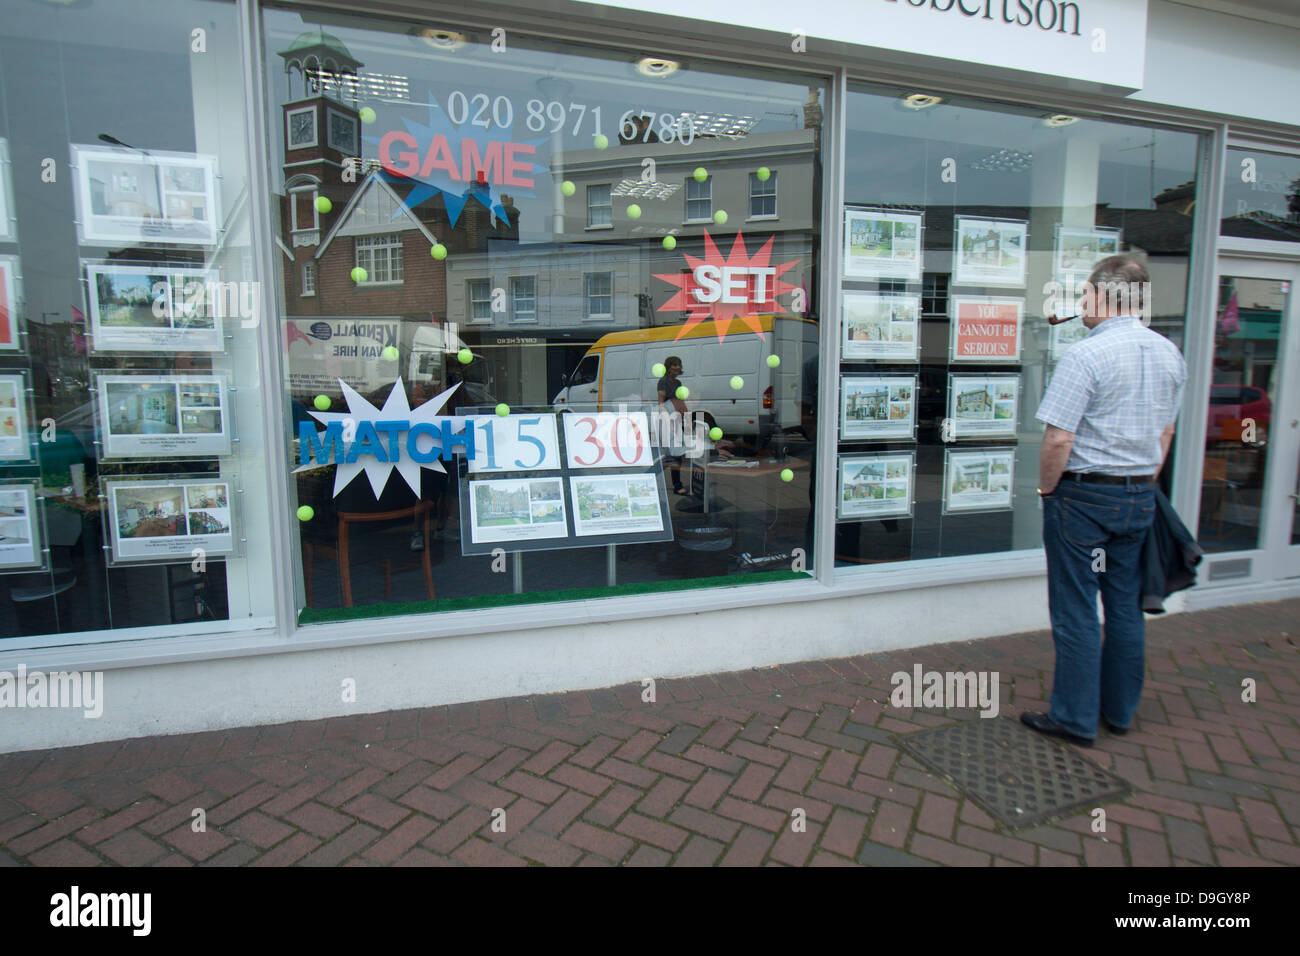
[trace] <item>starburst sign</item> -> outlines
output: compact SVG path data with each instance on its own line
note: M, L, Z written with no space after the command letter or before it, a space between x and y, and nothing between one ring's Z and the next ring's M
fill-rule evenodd
M323 448L334 448L337 466L333 493L335 497L364 470L376 498L380 497L393 471L397 471L416 495L420 496L420 468L442 473L446 471L432 450L441 448L445 422L453 433L466 427L466 416L448 416L436 414L461 383L456 384L414 409L410 408L400 377L394 384L381 410L341 380L339 384L348 406L348 412L309 412L315 419L326 426L326 433L316 432L308 421L300 423L300 465L294 473L330 465L327 453L324 460L310 460L308 439L315 436L319 445L322 435L327 443ZM355 437L342 440L344 451L331 441L331 433L347 435L351 432ZM414 450L423 461L412 455L412 445ZM421 437L427 438L427 443L418 442Z
M779 311L776 297L799 288L779 278L796 265L800 260L770 266L774 237L770 237L752 257L748 257L741 232L736 234L730 254L724 259L707 230L704 235L705 255L703 259L687 254L683 255L692 270L689 274L654 274L657 278L677 287L678 291L657 312L688 311L690 315L675 339L680 339L701 322L714 320L720 344L736 319L762 339L761 314Z

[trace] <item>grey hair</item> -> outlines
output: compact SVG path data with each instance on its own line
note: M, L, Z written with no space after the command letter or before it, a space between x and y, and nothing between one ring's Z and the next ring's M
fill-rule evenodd
M1090 285L1098 297L1105 297L1114 312L1117 305L1119 313L1141 313L1150 294L1150 274L1143 257L1133 253L1124 253L1105 258L1096 264L1089 278Z

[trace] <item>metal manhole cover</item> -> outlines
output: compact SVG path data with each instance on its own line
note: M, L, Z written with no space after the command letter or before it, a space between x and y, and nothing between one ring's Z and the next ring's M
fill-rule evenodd
M953 781L954 785L1000 822L1010 827L1025 827L1086 805L1096 805L1126 794L1130 789L1128 782L1088 761L1066 746L1035 732L1006 717L964 720L954 725L898 736L900 746L922 763Z

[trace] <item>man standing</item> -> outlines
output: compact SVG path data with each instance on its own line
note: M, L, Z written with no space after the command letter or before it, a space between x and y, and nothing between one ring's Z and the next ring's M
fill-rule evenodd
M1036 416L1046 427L1040 458L1040 495L1043 500L1043 537L1047 560L1050 615L1056 656L1051 705L1047 714L1023 712L1021 722L1040 732L1064 738L1085 747L1093 746L1099 715L1113 734L1126 734L1136 713L1144 680L1144 623L1141 607L1141 548L1155 513L1154 486L1171 444L1186 377L1186 364L1175 345L1142 324L1138 316L1150 296L1149 274L1139 257L1127 254L1109 257L1096 264L1082 303L1083 322L1091 331L1064 354ZM1105 643L1101 641L1095 603L1099 588L1105 614Z

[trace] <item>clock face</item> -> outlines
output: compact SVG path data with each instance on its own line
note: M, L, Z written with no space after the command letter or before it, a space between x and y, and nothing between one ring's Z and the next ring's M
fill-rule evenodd
M329 115L329 130L328 143L330 147L346 154L352 154L356 152L357 125L355 119L330 110Z
M305 111L289 115L289 147L294 147L314 145L315 139L315 113L310 111Z

